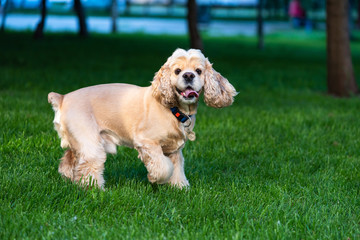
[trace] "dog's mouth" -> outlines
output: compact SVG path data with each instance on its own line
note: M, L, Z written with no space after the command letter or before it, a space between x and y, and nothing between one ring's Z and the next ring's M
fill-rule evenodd
M182 96L186 99L198 98L199 97L199 93L192 88L191 87L187 87L185 90L181 91L180 89L176 88L176 91Z

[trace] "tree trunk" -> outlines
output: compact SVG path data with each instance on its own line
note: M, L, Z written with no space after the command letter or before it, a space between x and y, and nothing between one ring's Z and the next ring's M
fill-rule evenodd
M263 0L259 0L258 2L257 9L257 29L258 45L258 49L262 50L264 47L264 42L263 25L263 17L262 13L263 9Z
M357 19L356 24L357 22L357 27L360 28L360 2L359 0L357 7Z
M199 32L197 24L197 7L196 0L188 0L187 5L188 10L187 17L188 25L188 29L190 37L190 44L191 48L193 48L203 50L203 43L200 35Z
M327 75L328 93L335 96L344 97L350 96L358 93L358 88L355 79L351 56L349 34L348 13L349 15L348 6L348 0L327 0L327 7L326 5L327 16Z
M125 8L124 15L129 15L131 13L130 8L130 4L131 6L130 0L125 0Z
M28 0L22 0L21 3L20 8L24 9L25 7L26 1Z
M46 3L47 5L47 0L42 0L41 5L41 18L39 23L38 24L34 33L34 38L36 39L40 39L44 37L44 28L46 17L47 12L47 8Z
M82 5L81 0L74 0L74 9L78 17L79 27L79 35L83 37L89 36L88 35L85 13Z
M5 31L5 26L7 13L9 4L9 1L6 1L4 7L3 5L2 14L2 20L1 29L0 31L3 32ZM0 2L0 6L1 8L1 4Z
M111 9L112 28L112 33L116 33L117 31L117 25L118 9L118 5L117 0L112 0Z

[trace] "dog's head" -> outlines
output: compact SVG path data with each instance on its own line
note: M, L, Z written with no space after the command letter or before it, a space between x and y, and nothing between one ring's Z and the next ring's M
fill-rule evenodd
M233 97L237 94L235 88L229 83L227 79L213 69L211 64L208 59L204 57L200 50L191 49L187 51L182 49L177 49L156 74L152 82L153 90L153 96L160 100L162 104L168 107L176 106L178 104L185 104L189 105L197 102L200 94L203 90L204 94L204 101L209 106L219 108L231 105L233 102Z

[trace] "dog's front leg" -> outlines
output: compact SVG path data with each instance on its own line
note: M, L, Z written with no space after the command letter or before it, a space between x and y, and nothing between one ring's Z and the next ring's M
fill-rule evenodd
M162 149L160 145L154 144L144 143L146 144L139 144L135 147L139 153L139 156L147 169L148 173L148 180L152 183L164 184L168 182L173 173L174 167L172 161L167 157L163 153Z
M170 154L169 157L171 160L174 166L174 170L172 175L169 181L170 184L177 187L181 189L184 187L189 187L189 183L185 175L184 168L184 158L182 152L182 150L180 150L175 153Z

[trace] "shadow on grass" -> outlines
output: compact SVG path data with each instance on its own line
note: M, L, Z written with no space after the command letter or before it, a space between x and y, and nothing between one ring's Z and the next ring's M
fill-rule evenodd
M105 185L106 188L119 187L126 185L129 181L132 182L134 181L143 185L148 185L150 184L147 179L147 172L145 167L139 158L138 159L136 150L123 147L118 147L118 153L113 155L108 154L107 159L105 165L104 177L106 182Z

